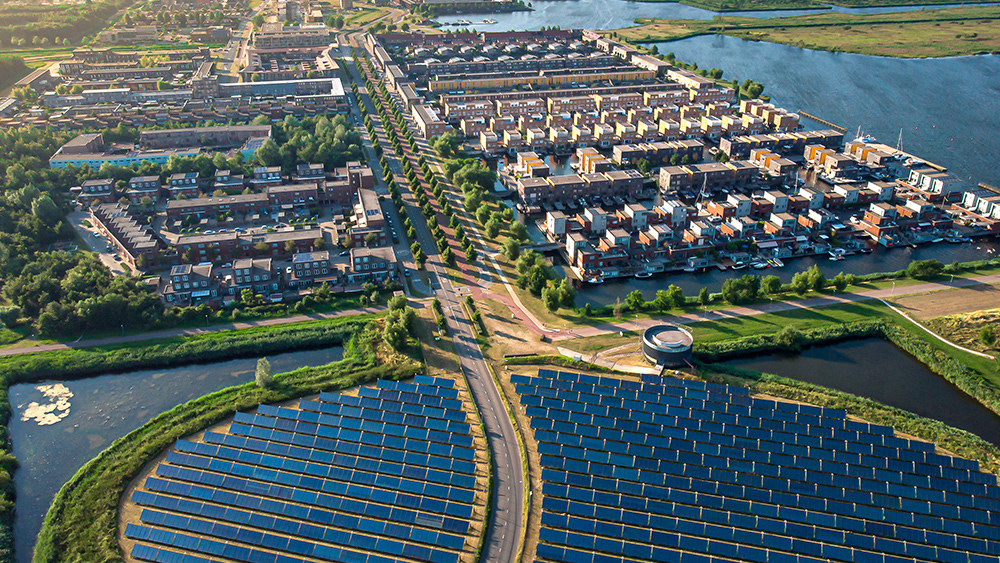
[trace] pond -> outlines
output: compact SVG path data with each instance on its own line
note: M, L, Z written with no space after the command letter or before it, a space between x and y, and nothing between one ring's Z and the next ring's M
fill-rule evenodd
M960 428L976 434L992 444L1000 446L1000 417L942 377L930 371L925 365L887 341L874 338L809 347L800 353L779 353L747 357L724 362L725 365L772 374L826 387L864 397Z
M223 362L159 370L144 370L62 382L56 381L11 386L9 393L12 414L9 425L13 454L20 463L15 475L16 507L14 530L16 558L19 563L29 563L38 532L54 495L82 466L114 441L141 426L157 415L185 402L224 388L254 380L256 359L248 358ZM343 359L343 347L331 347L324 349L277 354L268 357L275 374L303 367L323 365Z

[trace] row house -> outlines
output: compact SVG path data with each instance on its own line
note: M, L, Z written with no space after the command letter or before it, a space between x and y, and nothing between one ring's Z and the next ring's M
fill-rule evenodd
M632 165L641 158L646 159L654 166L665 165L669 163L675 155L679 158L687 157L691 161L696 163L700 161L704 152L704 146L702 142L695 140L684 140L667 142L661 141L631 145L616 145L612 150L612 160L624 166Z
M371 246L383 246L387 244L387 239L385 227L385 218L377 197L374 190L361 188L358 192L358 197L355 205L350 232L354 247L360 247L369 246L365 239L370 235L375 235L375 242Z
M269 196L265 194L239 194L241 195L210 197L197 197L189 199L176 199L167 202L166 209L167 218L174 220L189 216L200 218L229 213L236 215L242 215L264 213L270 208Z
M124 262L134 269L141 269L140 265L146 266L156 264L162 247L159 239L148 225L142 224L130 213L127 207L120 204L105 203L91 206L90 211L90 219L99 232L106 237L117 255L121 257Z
M1000 191L985 186L981 186L975 190L964 192L962 196L961 207L986 219L1000 220Z
M176 173L171 175L168 179L168 183L167 188L170 200L174 200L186 198L196 198L200 195L199 180L199 172L191 172L189 173Z
M173 266L158 291L167 306L188 306L212 302L218 299L220 295L220 281L215 274L214 265L210 263L196 264L182 264Z
M234 194L242 192L245 189L244 174L233 174L229 169L222 169L215 172L211 188L212 193L221 190L229 194Z
M750 162L759 167L763 173L775 178L784 179L790 179L794 178L798 170L798 166L790 160L772 152L768 149L753 149L750 154Z
M347 275L348 282L356 285L368 282L383 282L389 279L395 279L398 275L398 264L394 250L390 247L373 248L355 247L350 250L350 260L351 268Z
M606 172L613 169L612 163L602 154L592 147L583 147L577 149L576 154L580 173L593 173Z
M294 254L291 261L291 271L288 277L288 285L294 288L304 288L325 282L335 282L338 278L337 271L331 265L329 251L322 250L311 252L302 252Z
M544 203L569 202L582 198L625 196L635 196L642 188L644 179L640 173L634 170L624 170L601 173L589 173L547 177L524 177L519 179L517 183L520 198L528 205L536 205Z
M274 166L268 167L261 166L253 168L253 176L250 180L250 185L256 189L261 190L269 187L281 185L283 181L280 166Z
M313 183L300 184L274 185L266 188L269 207L276 211L287 211L306 208L316 206L319 198L317 186Z
M668 193L683 190L703 187L711 190L734 187L748 187L757 176L758 168L747 161L731 161L724 163L711 163L661 167L660 172L659 183L661 190Z
M241 294L244 289L248 289L256 295L268 296L279 291L280 285L280 277L273 269L272 258L246 258L233 261L233 273L225 279L226 290L229 295L236 296Z
M293 184L312 184L316 185L317 189L322 189L326 177L325 166L321 163L305 163L297 165L294 173L291 178Z
M956 176L931 167L912 169L904 185L915 190L931 202L946 201L961 201L962 193L966 191L965 182Z
M161 184L159 176L137 176L129 179L127 185L128 185L125 196L131 204L140 204L144 198L149 198L152 203L157 203L160 198Z
M85 207L89 207L101 203L111 203L115 201L114 179L93 179L82 182L80 186L76 187L70 189L70 193L77 203Z

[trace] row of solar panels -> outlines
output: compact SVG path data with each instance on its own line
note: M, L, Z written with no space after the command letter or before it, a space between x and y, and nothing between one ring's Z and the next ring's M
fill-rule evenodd
M933 456L933 447L928 443L906 440L880 434L873 434L856 429L845 429L852 422L841 419L817 418L806 423L779 420L768 416L782 412L756 409L757 413L729 413L714 409L713 403L703 402L692 403L685 399L683 404L674 406L652 403L637 403L631 408L619 413L609 413L614 410L594 403L581 402L556 391L549 397L526 395L522 404L529 408L541 407L551 409L551 417L556 420L589 424L595 420L606 426L626 431L654 432L657 425L676 427L706 432L729 433L726 431L744 427L788 435L806 435L829 440L853 442L863 446L870 453L882 447L923 452ZM524 385L522 391L535 392L539 387ZM935 461L948 465L947 458Z
M459 394L453 385L446 387L432 383L427 383L422 380L406 381L383 380L376 381L375 389L381 389L435 396L451 399L459 399Z
M308 425L318 424L329 427L374 431L386 433L380 425L385 425L395 432L395 427L407 429L410 433L400 434L406 437L434 441L448 444L465 445L463 440L470 437L467 423L451 421L428 417L367 409L361 409L355 416L339 413L324 414L281 407L258 408L257 416L274 419L272 428L289 431L297 430L307 432L311 430ZM327 404L333 407L358 411L356 408ZM247 417L256 416L249 413L238 413ZM321 434L322 428L314 431Z
M141 521L149 524L166 526L237 541L234 529L245 526L273 531L290 536L300 536L335 543L343 543L352 530L425 544L429 546L460 550L464 547L465 539L462 535L416 527L412 524L398 523L279 501L271 501L248 495L232 494L226 505L208 503L196 500L182 499L144 491L135 491L131 499L138 504L177 512L182 514L166 514L166 519L161 521L147 519L144 511ZM160 480L150 487L152 491L171 493L185 484ZM187 527L188 522L194 522L197 528ZM212 502L217 502L218 495L213 495Z
M322 437L314 434L294 433L271 429L264 426L252 426L233 422L229 430L232 435L287 444L292 446L334 452L344 443L354 443L362 447L383 448L394 450L402 457L402 463L425 466L443 470L452 470L468 473L474 472L475 465L474 461L475 453L472 449L457 448L443 444L382 435L370 432L359 432L351 430L341 430L337 436L329 436L339 432L336 428ZM376 458L368 460L374 463ZM461 457L455 460L456 455Z
M273 534L263 534L259 542L248 546L198 536L187 533L164 530L133 524L126 526L125 536L136 541L145 541L163 546L168 546L209 556L221 557L229 560L250 563L265 563L271 561L278 562L278 554L268 550L277 549L305 557L343 563L403 563L400 559L363 551L354 551L349 549L324 545L292 538L284 538L284 548L269 548L263 546L263 536L269 537L269 544L282 545L281 537ZM389 540L376 540L372 538L372 544L379 545L379 541L395 550L396 545L402 543ZM133 548L133 554L145 546L138 543ZM403 544L402 548L411 550L416 547ZM295 557L281 561L304 561ZM422 559L436 563L438 560ZM446 563L453 560L441 559Z
M640 376L640 382L625 380L620 380L616 378L603 376L595 376L586 374L545 369L539 369L538 377L559 382L581 382L595 384L601 384L617 386L624 389L637 390L641 389L643 384L652 383L693 392L698 391L703 391L719 393L727 393L749 397L749 389L701 381L687 380L647 374ZM800 405L804 407L819 408L806 405Z
M163 490L178 495L225 504L237 504L241 506L267 502L271 499L291 500L295 503L395 520L410 524L420 522L427 526L463 533L469 531L466 519L472 516L472 506L434 498L359 485L322 480L284 473L276 475L276 484L267 480L257 481L221 474L205 472L189 467L173 465L168 458L168 464L160 464L157 476L183 482L165 481L167 488L158 489L158 480L148 481L147 487L154 490ZM262 499L241 499L231 491L256 495ZM252 474L246 477L259 478Z
M304 445L292 444L288 434L273 434L266 438L253 438L228 434L206 433L204 440L208 443L225 445L234 448L261 452L286 457L315 461L321 459L328 463L335 463L341 459L332 454L397 463L429 467L430 456L422 453L367 445L351 442L336 442L332 440L305 436L299 436L295 441ZM445 458L435 458L441 466L447 464L447 468L439 471L462 471L469 474L474 470L474 462ZM441 482L451 482L442 473ZM327 456L316 452L326 452L330 454L329 462Z
M642 482L655 487L669 483L668 475L755 487L770 488L814 496L846 491L850 501L898 508L899 503L886 499L886 494L909 500L962 506L966 508L1000 512L1000 499L977 495L978 490L952 491L946 489L956 487L956 481L808 458L796 458L792 460L778 460L781 464L698 454L675 450L665 450L662 460L582 449L545 441L536 434L539 454L565 458L561 467L576 473ZM973 489L986 486L968 483L966 489ZM988 522L983 514L978 521ZM947 487L935 487L939 482Z
M358 391L357 401L346 398L350 396L328 393L320 393L319 401L325 403L352 404L356 406L375 406L365 402L366 398L377 402L402 403L442 409L464 414L462 401L455 399L449 399L436 396L367 387L360 387ZM393 410L392 408L383 408L383 410Z
M172 471L171 465L206 470L198 478L207 484L214 484L220 475L238 475L245 478L255 478L274 486L282 485L313 490L333 495L346 495L366 501L376 500L375 491L388 491L395 495L393 503L416 507L426 510L468 519L472 514L471 505L446 499L402 492L406 489L413 489L426 479L426 469L405 466L400 474L374 474L333 470L322 464L284 460L272 456L262 458L260 463L252 465L224 461L201 456L218 446L198 443L178 442L178 451L169 451L166 462L170 465L160 465L162 471ZM191 455L181 452L193 452L201 455Z
M628 467L566 459L550 452L542 452L550 466L566 471L571 481L595 487L617 487L618 491L639 495L665 487L681 489L694 488L713 494L727 492L731 495L741 494L748 489L767 489L805 496L807 502L812 496L911 512L935 513L945 517L961 518L983 523L998 524L997 516L987 516L998 514L997 503L994 499L964 495L872 480L863 480L809 471L802 480L780 479L770 476L763 470L759 472L734 472L723 469L675 465L661 472L654 469L635 469ZM547 448L540 444L540 451Z
M671 404L691 409L684 418L696 418L701 420L733 423L738 420L727 415L748 416L766 421L767 429L778 430L784 428L793 433L808 433L812 430L819 436L885 446L923 451L934 453L933 444L894 437L892 428L883 426L846 420L844 411L814 407L821 410L823 414L797 413L804 416L801 423L796 422L799 418L787 416L790 412L772 408L756 407L752 409L729 402L726 399L739 399L743 396L716 394L717 401L706 401L677 398L653 393L651 402L643 402L641 407L629 410L626 420L639 420L652 414L664 414ZM578 395L557 390L546 385L553 380L514 375L511 381L535 387L528 392L538 394L526 396L527 404L540 406L548 396L580 403L585 413L601 415L604 407L601 403L615 400L615 395L622 393L621 389L610 387L596 388L588 385L584 388L591 392L583 395L586 401L580 401ZM745 399L766 405L785 404L753 399ZM940 463L948 463L943 458Z
M854 455L872 455L877 451L880 455L905 457L904 461L922 462L931 467L940 467L948 473L947 477L968 480L979 483L996 484L996 477L978 472L978 463L950 456L945 456L923 451L928 446L924 443L919 450L896 448L884 448L868 444L851 445ZM542 409L538 407L527 407L526 412L531 409L529 415L535 418L554 420L567 418L565 409ZM719 439L724 445L734 441L734 434L738 435L746 425L732 427L719 425L718 432L701 435L706 439L710 439L715 434L720 435ZM788 434L789 437L795 437L805 445L820 447L824 444L823 439L819 437L811 438L802 434ZM581 425L567 422L560 426L569 434L587 434L577 428ZM538 388L531 386L521 385L518 392L525 395L535 392ZM662 427L645 427L643 434L648 436L650 432L659 434L665 431ZM608 419L600 419L591 417L585 426L597 424L602 425L606 424ZM616 430L620 426L633 426L616 418L613 423ZM580 404L569 402L564 404L578 410ZM839 445L839 441L826 441L827 445L834 446ZM585 420L588 415L580 413ZM773 430L770 437L774 437Z
M332 462L315 463L321 458L314 455L315 450L294 447L290 448L281 444L226 435L222 436L205 433L206 441L214 440L230 447L219 449L219 457L239 457L241 449L250 454L272 454L268 456L261 456L261 465L267 466L265 458L278 459L287 456L281 463L282 468L296 471L299 466L302 472L312 469L314 475L346 482L352 481L367 485L374 484L377 474L373 472L357 470L331 465ZM414 478L399 478L398 489L406 492L436 497L460 502L473 503L474 492L469 485L475 483L475 477L470 475L459 475L445 471L434 470L414 467ZM461 487L444 483L459 483ZM424 477L416 477L420 473Z
M369 432L455 445L471 447L471 440L467 427L463 427L461 433L455 433L432 430L416 425L396 424L382 420L387 413L368 410L366 414L373 416L357 418L345 416L320 414L317 422L295 421L273 415L241 413L243 419L236 422L252 423L255 418L259 425L265 425L276 430L323 435L324 430L336 429Z
M465 422L467 417L465 411L448 409L432 406L427 406L415 403L401 402L397 400L383 400L379 398L347 396L343 396L339 401L328 398L322 401L301 401L299 407L307 412L348 415L358 417L364 409L430 417L448 421Z
M610 493L563 485L546 481L542 486L551 510L558 513L562 509L569 514L621 522L626 511L648 515L651 522L655 517L686 518L754 529L763 518L782 526L797 526L794 531L814 540L815 528L845 529L857 532L875 534L956 549L968 549L1000 553L998 529L983 524L944 519L925 515L902 515L897 519L880 517L879 510L826 501L804 506L800 504L780 504L748 498L722 498L690 491L674 491L660 498L619 497ZM559 503L562 498L567 504Z
M364 407L356 407L333 403L323 403L303 399L299 402L300 407L296 409L271 405L260 405L256 413L286 420L302 421L316 423L328 416L338 417L343 416L357 419L374 420L411 427L447 432L459 435L468 434L468 422L452 420L439 417L391 411L380 410ZM310 406L310 410L303 410L306 406Z

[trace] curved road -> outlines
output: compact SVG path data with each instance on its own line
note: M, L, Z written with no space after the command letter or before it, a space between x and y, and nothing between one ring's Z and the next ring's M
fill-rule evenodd
M491 563L514 563L523 525L524 482L516 432L509 418L503 401L460 303L464 296L451 282L445 270L433 239L410 190L402 190L404 202L421 246L429 256L425 266L434 292L440 301L447 320L448 330L454 341L461 365L478 408L492 454L493 491L492 496L493 510L485 531L486 537L481 561ZM381 137L382 127L373 103L366 90L365 83L351 59L349 45L341 43L341 52L352 78L359 86L360 102L365 104ZM399 157L390 149L383 152L393 170L399 170ZM363 135L365 146L370 144L368 137Z

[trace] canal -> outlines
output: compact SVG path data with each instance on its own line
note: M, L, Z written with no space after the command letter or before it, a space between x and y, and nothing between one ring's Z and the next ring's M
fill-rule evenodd
M888 342L880 339L872 338L811 347L799 353L782 353L749 357L723 362L727 365L754 371L769 373L858 395L929 418L939 420L947 424L976 434L992 444L1000 446L1000 417L942 377L930 371L926 366Z
M16 560L20 563L29 563L41 524L55 494L84 464L117 439L144 424L157 415L185 402L224 388L254 380L256 359L251 358L161 370L146 370L74 380L15 385L8 390L12 413L8 427L12 444L12 454L20 461L15 476L16 499L14 529ZM323 365L343 359L343 347L279 354L268 357L275 374L303 367Z
M647 279L622 278L606 280L603 284L583 286L576 299L577 306L582 306L588 302L593 306L612 305L619 297L623 301L627 293L637 289L642 291L647 300L653 299L655 292L672 284L678 286L688 295L695 295L704 286L714 293L720 291L723 282L727 279L748 274L760 276L777 275L783 283L789 283L794 274L816 265L829 279L841 272L858 275L871 273L904 270L912 260L936 259L945 264L1000 257L1000 241L983 238L970 243L956 244L939 243L912 248L908 247L888 249L880 247L870 254L856 254L839 261L830 261L828 255L822 255L785 260L785 267L760 270L749 269L720 271L713 267L703 272L664 274L659 274ZM562 277L569 273L564 265L557 265L556 269Z

